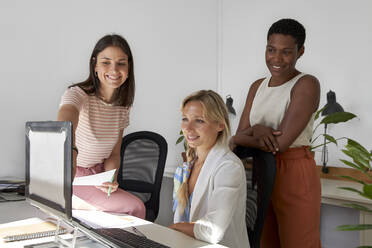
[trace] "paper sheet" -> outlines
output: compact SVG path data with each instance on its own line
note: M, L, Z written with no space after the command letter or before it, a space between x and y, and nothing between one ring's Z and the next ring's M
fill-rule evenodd
M116 215L100 211L78 210L73 210L72 214L74 218L76 218L94 228L123 228L131 226L137 226L145 224L149 224L149 222L145 220L133 216L125 215Z
M81 185L79 186L85 185L96 186L100 186L105 182L111 182L116 169L111 170L93 175L81 177L75 177L73 183L74 186Z

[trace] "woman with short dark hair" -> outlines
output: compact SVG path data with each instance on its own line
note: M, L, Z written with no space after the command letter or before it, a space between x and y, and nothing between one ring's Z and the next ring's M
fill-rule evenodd
M236 135L230 140L231 146L239 145L261 149L275 154L276 162L276 174L274 187L261 239L261 247L266 248L280 247L285 248L311 247L316 248L320 247L320 201L321 197L320 186L320 179L317 173L315 161L309 149L313 128L314 117L319 104L320 92L320 83L314 76L300 72L296 68L296 62L304 54L305 29L300 23L292 19L282 19L272 24L268 32L265 56L267 66L271 75L256 81L251 85L240 121Z

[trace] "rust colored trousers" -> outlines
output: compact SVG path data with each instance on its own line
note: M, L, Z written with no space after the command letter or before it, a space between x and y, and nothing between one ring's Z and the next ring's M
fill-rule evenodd
M299 147L297 148L291 148L284 152L276 155L276 168L277 168L274 187L261 238L261 248L321 248L319 227L320 225L320 217L321 191L320 180L313 157L308 147Z

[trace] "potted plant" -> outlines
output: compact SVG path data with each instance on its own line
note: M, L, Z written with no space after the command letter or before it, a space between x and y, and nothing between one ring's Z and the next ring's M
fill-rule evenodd
M365 198L372 200L372 175L370 172L372 169L371 163L372 159L372 152L370 152L364 147L354 140L348 139L347 143L342 151L346 155L352 160L348 160L340 159L344 164L357 170L366 175L367 180L362 180L349 176L342 175L341 177L355 182L362 185L362 189L361 190L349 187L338 187L342 189L350 191L356 193ZM337 230L344 231L359 231L372 229L372 224L359 224L355 225L342 225L337 227ZM372 213L372 209L366 207L359 204L350 203L345 205L353 208L358 210ZM364 247L368 247L372 248L372 246L362 246Z
M317 129L322 125L334 124L346 122L356 117L356 115L352 113L348 112L337 112L325 116L323 117L313 130L313 137L315 134ZM316 148L320 147L326 144L333 143L337 146L337 141L343 139L348 139L345 137L343 137L335 139L334 137L328 134L324 133L325 134L320 134L316 136L317 137L311 139L311 145L310 149L313 153L314 152ZM322 108L317 111L315 116L314 121L317 121L325 107ZM324 141L321 143L316 144L315 141L322 136L324 137Z

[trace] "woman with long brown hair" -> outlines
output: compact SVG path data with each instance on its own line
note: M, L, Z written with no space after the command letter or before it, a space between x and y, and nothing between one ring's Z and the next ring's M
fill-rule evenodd
M110 170L116 169L113 182L107 182L100 186L73 186L74 199L78 199L87 204L83 205L110 212L123 213L145 218L145 208L143 202L135 196L119 188L116 178L120 164L120 149L124 129L129 125L129 111L134 99L134 93L135 85L133 67L133 58L129 45L123 37L114 34L105 36L98 41L91 55L89 65L90 72L87 80L73 85L68 88L62 97L57 120L62 121L72 121L74 136L73 168L75 177L87 176Z

